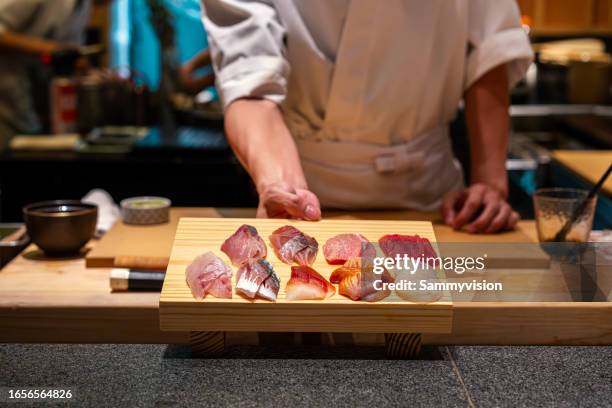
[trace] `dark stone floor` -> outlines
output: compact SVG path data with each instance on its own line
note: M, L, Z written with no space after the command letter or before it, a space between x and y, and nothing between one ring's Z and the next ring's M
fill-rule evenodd
M0 348L0 387L72 387L75 391L75 406L162 406L242 406L247 407L292 406L332 406L336 407L373 406L460 406L504 407L529 406L573 407L580 406L612 406L612 347L443 347L426 349L422 359L409 361L386 360L381 348L311 346L231 347L226 357L221 359L192 359L187 346L145 345L16 345L2 344Z

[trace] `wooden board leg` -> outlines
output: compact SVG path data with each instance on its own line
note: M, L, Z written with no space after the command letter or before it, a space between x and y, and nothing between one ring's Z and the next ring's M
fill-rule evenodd
M192 353L192 357L217 357L222 355L225 351L225 332L190 332L190 341Z
M418 333L386 333L385 338L386 354L388 358L397 359L412 359L417 358L420 353L421 349L422 336Z

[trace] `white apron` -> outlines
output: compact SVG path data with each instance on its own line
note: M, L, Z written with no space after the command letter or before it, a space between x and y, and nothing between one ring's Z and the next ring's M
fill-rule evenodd
M330 64L329 57L311 37L305 34L304 40L310 42L308 51L299 46L289 47L288 59L296 62L294 73L289 80L289 92L283 104L285 120L295 140L309 188L317 195L323 207L347 209L405 209L432 211L438 208L444 193L464 187L462 168L454 157L446 124L439 125L417 135L412 134L427 125L410 119L400 125L401 130L395 133L387 123L376 124L376 120L392 122L403 116L414 115L417 110L411 108L419 98L424 103L433 103L423 95L421 86L408 86L396 75L377 85L366 79L372 77L371 71L383 71L386 60L403 67L410 64L412 76L426 78L427 63L410 63L410 55L398 56L392 61L377 49L380 41L397 50L399 43L404 43L408 55L410 48L406 41L394 42L393 37L410 33L392 27L397 10L380 4L374 5L368 0L352 0L347 5L341 35L335 39L334 63ZM302 71L316 72L314 78L329 78L328 100L319 102L325 109L321 123L304 121L304 107L309 106L299 92L292 94L291 89L304 89ZM386 106L371 106L365 101L374 86L387 95ZM306 30L303 20L309 16L286 11L282 14L290 27L294 26ZM429 17L438 15L438 4L431 7L420 22L415 22L418 31L429 24ZM378 27L382 21L387 21L391 32L376 35L363 27ZM420 46L427 50L434 49L436 41L419 39ZM461 87L454 84L451 94L460 92ZM411 99L402 106L403 96ZM282 12L287 4L278 7Z
M407 143L393 146L383 146L352 142L348 143L297 139L297 145L309 188L317 195L323 207L330 208L353 209L390 208L432 211L439 207L442 195L446 192L460 189L464 186L462 168L453 155L447 127L440 127L419 136Z

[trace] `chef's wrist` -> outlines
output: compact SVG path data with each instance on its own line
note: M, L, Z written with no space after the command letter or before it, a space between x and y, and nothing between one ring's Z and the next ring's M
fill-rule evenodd
M508 196L508 180L507 171L505 167L505 160L487 160L485 159L472 162L470 184L483 184L499 192L502 197L506 199Z
M497 180L473 178L472 179L470 184L472 185L479 184L484 185L498 192L504 199L508 199L508 183L504 176L504 179Z

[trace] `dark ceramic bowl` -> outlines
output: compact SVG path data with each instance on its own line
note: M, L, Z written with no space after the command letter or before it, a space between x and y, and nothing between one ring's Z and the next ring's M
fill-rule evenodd
M36 203L28 205L23 208L24 221L28 234L33 242L48 255L68 255L78 253L83 246L94 236L97 220L98 210L96 205L83 203L77 200L56 200Z

